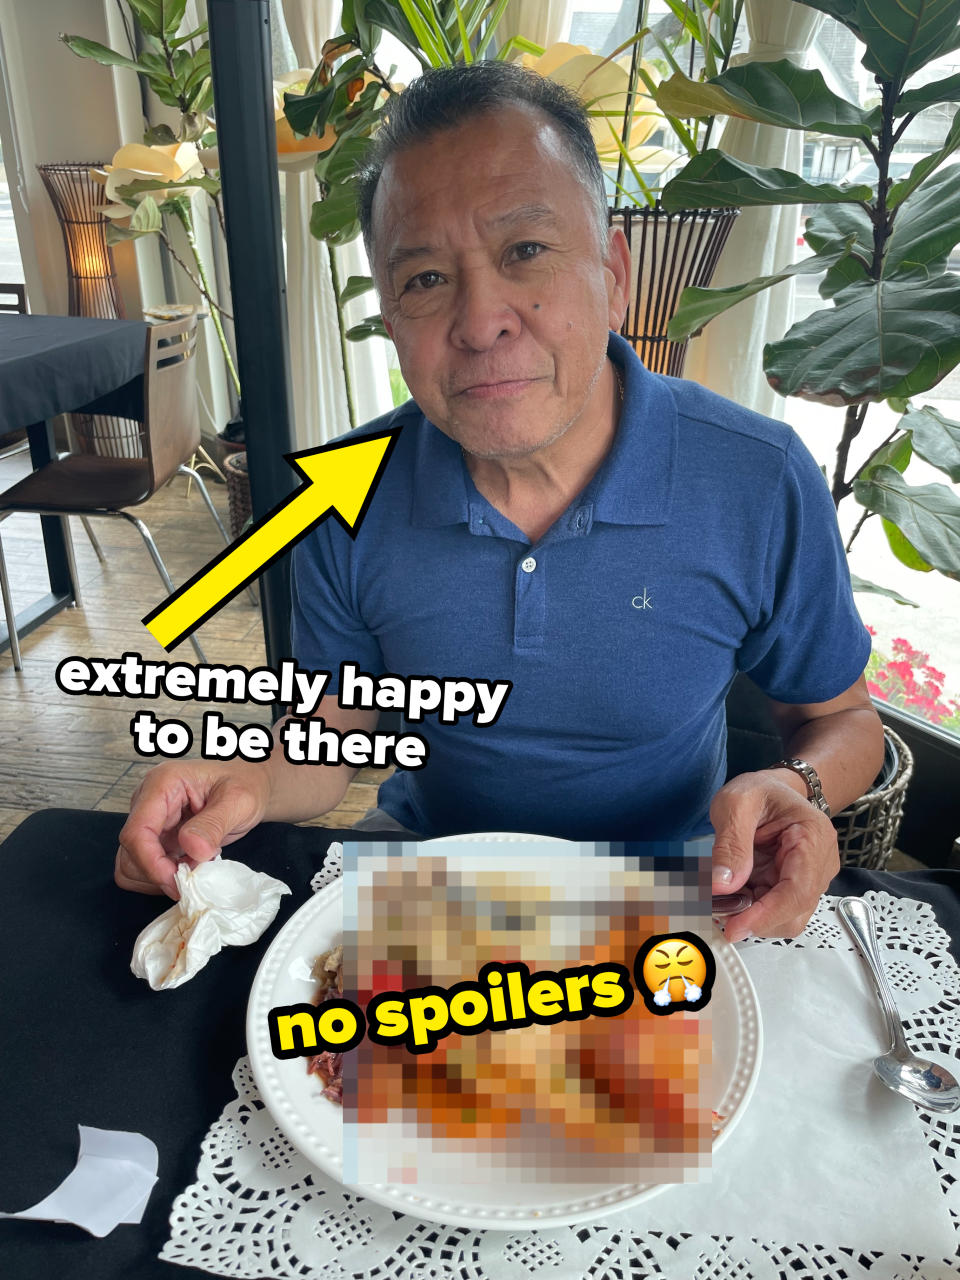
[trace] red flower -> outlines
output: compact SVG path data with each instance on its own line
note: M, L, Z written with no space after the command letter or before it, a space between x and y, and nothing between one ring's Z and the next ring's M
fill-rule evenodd
M871 681L867 681L867 689L871 696L884 700L886 699L886 692L881 686ZM882 675L885 673L878 673Z

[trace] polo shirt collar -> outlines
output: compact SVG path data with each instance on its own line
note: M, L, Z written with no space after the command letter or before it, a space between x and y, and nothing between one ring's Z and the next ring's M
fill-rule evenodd
M674 399L662 378L647 371L629 343L618 334L609 333L608 356L621 367L624 377L624 405L612 450L582 495L579 506L592 509L592 521L627 525L659 525L667 522L676 465L677 445L677 414ZM460 446L422 416L415 453L414 488L411 517L414 527L433 527L470 523L471 485L468 489L468 475Z

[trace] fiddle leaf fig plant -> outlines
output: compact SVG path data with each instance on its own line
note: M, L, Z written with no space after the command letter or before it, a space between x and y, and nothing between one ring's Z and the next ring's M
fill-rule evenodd
M929 63L960 46L960 0L796 0L837 18L863 46L862 64L875 77L880 103L866 109L831 92L818 71L796 67L788 60L740 65L702 83L676 73L659 87L657 101L664 111L689 117L723 113L756 122L859 140L877 165L875 183L851 185L812 182L785 170L752 166L712 148L697 156L665 187L661 201L667 209L801 204L817 206L805 222L805 239L814 256L738 286L685 289L667 335L674 340L686 339L739 301L798 274L819 273L823 306L764 348L763 371L777 392L846 408L830 484L835 506L850 496L864 508L846 546L848 551L867 518L880 517L892 554L908 567L960 579L960 496L949 486L960 481L960 424L914 399L932 390L960 361L960 276L948 269L949 256L960 241L960 164L950 162L960 147L960 110L955 113L940 147L917 162L898 182L891 179L890 164L905 130L918 113L960 101L960 74L910 88L909 81ZM863 429L869 405L884 401L901 414L893 430L857 466L850 463L851 446ZM944 473L947 484L910 484L903 474L913 453ZM857 578L855 589L896 594Z

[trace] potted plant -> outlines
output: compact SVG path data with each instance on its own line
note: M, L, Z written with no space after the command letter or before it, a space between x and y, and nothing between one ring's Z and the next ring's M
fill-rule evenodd
M896 182L888 175L895 148L915 115L960 98L960 75L909 87L916 74L936 58L960 45L957 4L931 6L922 0L896 0L876 16L855 0L799 0L838 18L863 46L863 65L873 74L879 91L876 106L862 107L831 92L818 72L783 61L739 66L699 84L678 73L659 87L657 97L664 110L691 114L724 112L764 123L858 139L876 162L876 181L851 185L813 183L785 170L757 168L710 148L693 159L663 190L664 207L801 204L818 206L804 225L812 256L770 275L723 289L687 289L668 331L672 337L687 339L740 300L798 274L819 274L823 307L765 346L762 366L771 385L783 394L846 408L829 483L836 507L851 497L862 509L847 543L848 552L867 519L880 518L892 555L914 570L960 577L960 497L946 484L911 485L903 475L914 452L956 484L960 479L960 426L920 400L960 362L960 277L947 269L948 255L960 239L960 167L947 163L960 145L960 111L954 117L941 146ZM900 417L860 463L851 463L851 446L864 430L870 406L885 401ZM890 817L898 821L897 788L908 774L902 750L900 768L890 786ZM912 603L888 588L854 577L854 589ZM892 847L888 828L881 841Z

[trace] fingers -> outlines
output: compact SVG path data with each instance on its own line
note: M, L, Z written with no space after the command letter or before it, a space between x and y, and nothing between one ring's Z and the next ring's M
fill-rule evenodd
M710 810L710 819L715 831L715 837L712 856L712 893L717 894L733 893L742 888L748 882L754 861L754 842L763 807L762 797L756 791L739 791L728 785L715 794Z
M830 880L839 866L836 837L832 824L822 815L811 809L810 819L788 826L781 832L774 856L774 882L748 910L727 921L724 932L730 942L740 941L752 934L759 937L797 937L805 928Z
M222 846L248 831L259 818L258 802L251 791L218 767L169 764L152 769L133 797L130 814L120 834L114 880L120 887L141 892L162 892L175 899L179 896L176 884L176 871L182 859L192 866L216 857Z
M161 895L166 891L161 885L148 880L125 848L121 845L118 849L116 857L114 878L118 887L126 890L148 894Z
M120 833L114 878L119 887L139 892L164 893L175 900L179 896L176 886L177 857L169 845L175 846L176 829L189 800L182 782L167 766L161 766L149 773L134 795L129 816Z

